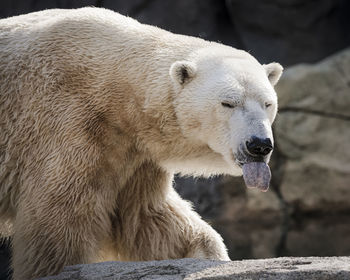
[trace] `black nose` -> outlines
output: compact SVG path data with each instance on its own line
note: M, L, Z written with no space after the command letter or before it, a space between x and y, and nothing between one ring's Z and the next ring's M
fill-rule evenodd
M273 146L270 138L266 138L264 139L253 136L250 140L246 142L246 145L249 152L250 153L255 156L265 156L270 153L273 149Z

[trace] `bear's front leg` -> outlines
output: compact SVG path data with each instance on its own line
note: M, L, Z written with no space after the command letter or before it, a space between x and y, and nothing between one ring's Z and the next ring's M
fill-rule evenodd
M187 257L212 259L221 260L229 260L226 248L221 237L216 231L200 218L198 214L193 211L190 204L182 199L175 191L172 186L172 176L152 162L146 162L138 169L123 191L118 197L118 222L122 224L118 227L117 238L117 250L122 260L139 261L182 258Z
M170 196L173 198L170 201L171 204L178 209L178 215L182 215L187 218L187 221L184 225L185 231L184 238L188 241L186 249L186 258L192 258L209 259L229 261L230 259L228 255L226 246L224 245L222 237L207 223L201 219L201 218L197 213L193 211L191 206L188 202L183 200L173 189Z
M59 273L67 265L93 262L97 257L101 240L110 232L110 223L108 209L108 199L109 195L89 184L77 184L82 182L84 178L80 178L73 184L49 184L43 185L38 188L34 186L30 189L25 190L25 199L19 202L14 228L15 232L13 242L13 264L15 280L27 280Z
M184 257L189 258L211 259L218 260L229 261L230 259L228 255L226 246L224 245L222 237L207 223L200 218L200 216L191 209L188 210L193 213L189 214L191 217L191 222L190 226L191 230L191 234L187 237L190 241L186 256Z

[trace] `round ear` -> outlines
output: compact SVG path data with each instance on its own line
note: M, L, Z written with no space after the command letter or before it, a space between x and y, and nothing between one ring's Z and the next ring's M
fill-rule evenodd
M264 64L263 67L264 67L269 80L272 85L275 86L280 78L282 74L283 70L283 67L278 63L274 62L269 64Z
M197 70L195 64L191 62L187 61L177 61L172 64L170 68L169 73L173 81L181 85L182 85L191 80L195 75Z

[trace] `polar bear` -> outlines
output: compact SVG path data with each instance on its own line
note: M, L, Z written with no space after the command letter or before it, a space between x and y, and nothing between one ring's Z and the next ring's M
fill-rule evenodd
M173 173L209 176L215 174L228 174L238 176L245 172L248 178L259 180L266 175L266 168L273 146L271 127L277 112L277 98L273 87L282 73L282 67L277 63L262 65L248 53L220 44L188 36L176 35L158 28L142 24L132 19L106 9L94 8L83 8L74 10L48 10L0 20L0 216L3 224L10 224L13 229L13 257L14 279L29 279L58 273L65 265L100 261L109 259L133 261L166 259L190 257L229 260L226 248L220 236L192 210L189 203L181 199L172 187ZM256 167L245 168L249 163L257 163Z

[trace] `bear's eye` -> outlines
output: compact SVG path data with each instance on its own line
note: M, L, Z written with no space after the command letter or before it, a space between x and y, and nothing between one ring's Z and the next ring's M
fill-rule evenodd
M267 103L267 101L265 104L265 108L269 108L272 104L271 103Z
M221 105L224 107L230 108L234 108L235 106L233 104L226 102L221 102Z

